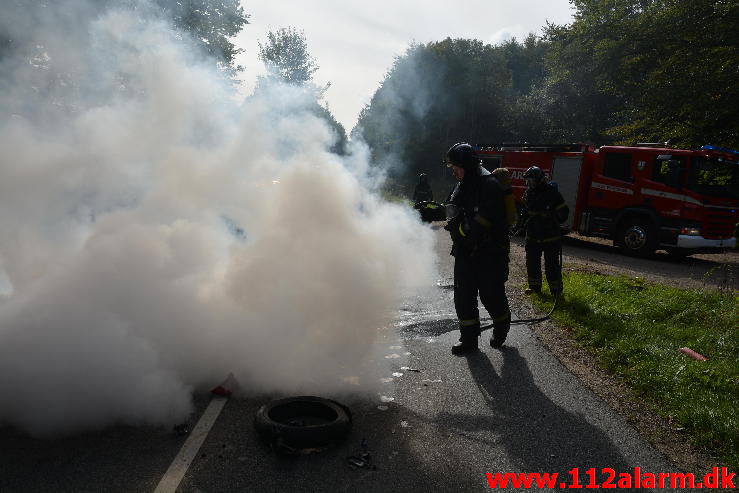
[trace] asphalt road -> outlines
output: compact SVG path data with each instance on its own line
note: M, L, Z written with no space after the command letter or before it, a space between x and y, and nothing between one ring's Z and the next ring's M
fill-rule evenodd
M451 298L451 258L447 256L448 241L444 230L438 230L440 281L425 294L407 297L392 325L383 329L377 344L389 354L401 352L405 356L392 365L379 395L344 401L353 411L353 428L347 440L325 451L296 457L279 457L257 438L252 424L255 410L270 398L266 397L230 398L179 487L177 492L252 492L351 491L366 492L449 491L488 491L486 472L558 472L566 483L569 469L580 468L581 484L587 468L611 468L617 472L631 472L636 465L646 472L674 472L674 468L605 403L584 386L535 340L529 328L521 325L511 330L507 344L501 351L488 347L485 333L481 352L462 359L451 355L449 349L457 337ZM0 430L0 492L152 492L187 437L170 431L125 427L59 440L33 440L7 429ZM372 467L353 469L347 466L346 457L363 452L363 443L370 454ZM209 395L199 395L194 423L207 405Z

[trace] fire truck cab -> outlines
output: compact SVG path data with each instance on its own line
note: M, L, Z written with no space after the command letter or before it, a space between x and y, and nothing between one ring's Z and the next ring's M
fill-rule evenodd
M511 172L514 195L519 205L526 186L523 174L530 166L539 166L551 181L556 183L570 210L570 216L563 228L568 231L577 231L580 235L608 238L628 253L645 255L661 248L675 255L717 252L737 246L737 224L739 220L739 151L709 146L696 150L672 148L664 144L639 144L635 146L604 146L597 149L583 144L501 144L476 147L483 164L489 170L504 166Z

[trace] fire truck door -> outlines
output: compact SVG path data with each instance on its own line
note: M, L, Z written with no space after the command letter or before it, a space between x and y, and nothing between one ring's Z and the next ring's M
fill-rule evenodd
M557 184L559 192L561 193L569 210L569 215L566 221L562 225L563 229L571 230L575 215L575 208L581 168L582 164L582 157L555 157L552 168L552 180Z

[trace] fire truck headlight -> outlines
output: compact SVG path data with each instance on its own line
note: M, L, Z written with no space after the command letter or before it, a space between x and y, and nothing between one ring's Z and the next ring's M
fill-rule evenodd
M701 232L700 233L700 228L696 227L683 227L680 232L680 233L684 235L695 236L700 236Z

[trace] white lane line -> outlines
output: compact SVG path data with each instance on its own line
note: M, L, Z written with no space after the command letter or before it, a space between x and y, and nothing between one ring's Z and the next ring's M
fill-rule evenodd
M174 493L179 485L192 462L196 456L205 439L222 410L228 400L228 396L214 396L201 417L157 486L153 493Z

